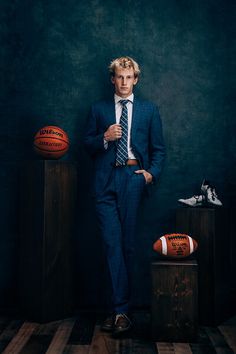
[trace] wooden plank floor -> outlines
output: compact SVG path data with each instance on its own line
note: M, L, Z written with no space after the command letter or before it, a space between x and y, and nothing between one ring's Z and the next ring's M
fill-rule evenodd
M7 354L114 354L195 354L210 353L227 354L236 353L236 318L215 328L211 327L200 327L198 340L194 343L179 343L153 342L150 338L149 322L150 318L149 314L145 313L137 313L134 317L134 330L128 335L121 339L114 339L110 335L100 331L100 327L101 319L90 315L79 315L75 317L49 323L41 324L20 319L14 319L6 317L0 317L0 353Z

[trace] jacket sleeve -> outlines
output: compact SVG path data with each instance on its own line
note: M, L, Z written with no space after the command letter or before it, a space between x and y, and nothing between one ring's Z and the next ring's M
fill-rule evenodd
M154 106L151 122L149 134L149 157L150 165L147 171L153 175L154 179L154 183L156 182L161 172L165 158L166 152L163 136L162 125L161 119L159 113L157 106Z
M99 152L105 152L107 147L104 143L104 133L103 131L99 131L98 124L98 116L95 111L96 111L95 107L93 106L92 106L89 113L85 130L84 143L86 149L91 156L92 156Z

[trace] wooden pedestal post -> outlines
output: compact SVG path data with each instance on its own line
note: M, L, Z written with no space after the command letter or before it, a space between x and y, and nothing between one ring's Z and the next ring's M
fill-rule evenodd
M77 182L75 164L67 162L47 160L45 161L36 161L28 163L22 170L21 184L20 241L20 250L19 289L21 306L24 313L31 319L41 322L58 319L68 316L72 313L73 307L73 273L74 269L73 258L73 231L75 211L76 190Z
M227 318L228 312L230 311L229 286L230 262L230 238L228 216L227 210L223 208L216 209L212 208L190 208L186 207L177 209L176 224L176 230L190 235L198 241L197 257L199 266L199 323L206 325L214 325L218 324Z
M152 278L152 298L151 317L152 339L156 341L185 342L190 342L196 339L198 327L198 288L197 273L198 267L196 261L192 260L187 261L160 261L152 262L151 266Z

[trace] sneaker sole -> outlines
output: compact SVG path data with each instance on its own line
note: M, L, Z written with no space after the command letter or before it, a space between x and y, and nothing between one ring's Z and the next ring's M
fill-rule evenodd
M199 203L195 205L193 205L186 203L182 201L178 201L180 200L177 201L182 205L185 205L191 207L196 207L203 206L203 203Z

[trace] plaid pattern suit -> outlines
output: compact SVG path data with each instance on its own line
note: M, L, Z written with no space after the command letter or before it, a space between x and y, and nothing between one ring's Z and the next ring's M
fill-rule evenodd
M133 166L115 167L117 141L110 141L106 149L104 145L104 133L109 126L116 123L114 100L102 101L95 104L91 108L88 119L85 136L85 146L94 161L94 172L93 193L95 197L96 208L100 229L105 247L112 285L113 293L113 306L116 313L125 313L129 311L130 283L130 277L134 244L135 227L137 212L142 193L145 187L145 177L141 174L135 174L134 171L140 169L144 169L152 174L154 183L158 180L162 167L165 155L165 150L162 132L162 126L159 114L158 109L152 102L138 100L135 96L133 104L133 108L131 132L131 146L134 154L139 163L139 166Z

